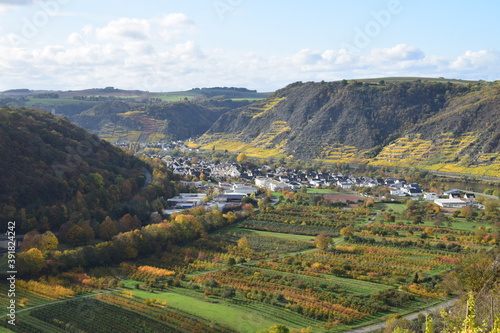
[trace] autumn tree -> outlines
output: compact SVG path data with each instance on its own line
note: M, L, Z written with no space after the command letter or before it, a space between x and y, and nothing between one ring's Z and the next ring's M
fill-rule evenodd
M247 159L247 155L243 153L241 153L237 156L236 161L241 164L242 163L244 163Z
M94 232L88 221L86 221L81 223L81 225L76 224L71 227L67 232L65 236L65 240L69 243L73 245L78 245L87 244L91 242L95 237Z
M340 235L345 236L351 236L354 232L355 230L353 226L351 225L349 225L345 227L340 229Z
M112 219L108 216L107 216L103 222L101 224L99 228L99 237L103 240L109 240L118 233L118 226L117 222Z
M36 248L43 252L48 251L46 250L56 249L59 243L57 238L52 232L48 231L43 234L39 234L38 232L33 230L25 234L23 241L21 245L21 250L26 251L32 248Z
M245 237L243 237L239 239L237 243L238 243L238 247L242 249L248 249L249 247L249 243L247 238Z
M326 232L321 232L315 237L314 241L314 245L318 248L322 249L326 249L330 244L332 242L332 238L325 233Z
M140 220L136 217L134 215L134 217L129 214L125 214L118 222L118 231L121 232L125 232L141 228L141 224Z
M49 250L55 249L59 246L59 242L56 236L50 231L46 231L40 238L38 249L43 252Z
M45 265L45 261L44 257L42 253L39 249L35 248L31 248L25 252L22 252L17 255L16 262L16 267L20 276L25 276L27 275L34 276L40 272Z
M242 205L242 210L246 212L248 215L252 215L254 212L254 206L252 204L246 203Z
M363 206L367 208L371 208L374 207L375 202L373 198L370 197L368 198L364 201L364 205Z
M472 207L470 206L463 206L460 211L460 215L466 219L466 220L470 221L473 219L474 215L474 211Z

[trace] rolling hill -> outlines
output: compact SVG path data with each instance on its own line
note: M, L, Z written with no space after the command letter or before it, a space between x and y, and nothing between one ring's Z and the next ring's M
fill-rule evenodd
M68 120L43 111L24 109L0 108L0 188L0 225L5 227L8 221L17 221L20 228L19 233L37 228L41 230L58 230L61 225L69 220L75 223L86 220L102 220L107 215L112 215L114 210L120 203L129 201L145 182L144 169L147 165L137 158L126 154L124 151L72 124Z
M223 113L233 109L247 105L254 101L267 97L269 93L261 93L243 88L225 87L203 88L196 88L188 91L168 92L151 92L136 90L124 90L111 87L70 91L35 91L27 89L14 89L3 92L0 97L0 106L19 107L27 107L46 111L67 117L74 123L90 131L111 142L134 143L142 143L162 141L181 140L199 136L206 132L219 117Z

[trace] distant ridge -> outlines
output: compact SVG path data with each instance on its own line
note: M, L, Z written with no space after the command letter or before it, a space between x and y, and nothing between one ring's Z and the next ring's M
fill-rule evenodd
M499 82L470 81L424 78L376 78L372 79L327 82L297 82L277 91L266 99L222 115L206 134L191 145L211 149L215 146L234 151L242 151L257 157L286 156L303 159L314 159L328 162L356 163L384 166L417 167L426 169L500 177L500 86Z

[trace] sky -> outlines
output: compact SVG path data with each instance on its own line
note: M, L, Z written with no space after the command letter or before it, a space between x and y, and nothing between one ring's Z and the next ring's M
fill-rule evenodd
M179 91L199 87L227 86L244 87L264 92L273 91L296 81L321 81L398 76L438 77L492 81L500 79L500 21L500 2L491 0L464 1L460 0L359 0L355 1L323 0L176 0L0 0L0 91L22 88L38 90L72 90L112 86L116 88L152 91Z

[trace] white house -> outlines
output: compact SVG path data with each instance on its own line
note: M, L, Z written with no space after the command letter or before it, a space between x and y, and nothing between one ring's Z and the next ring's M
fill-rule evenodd
M293 187L289 184L281 182L268 178L267 178L260 177L255 179L255 184L257 187L261 187L270 189L272 191L290 190Z

